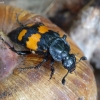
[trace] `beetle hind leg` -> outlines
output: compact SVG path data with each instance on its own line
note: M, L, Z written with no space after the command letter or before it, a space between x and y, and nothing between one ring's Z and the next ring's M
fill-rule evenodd
M19 55L26 55L31 54L31 51L18 51L13 48L15 47L11 47L8 49L12 49L11 50Z

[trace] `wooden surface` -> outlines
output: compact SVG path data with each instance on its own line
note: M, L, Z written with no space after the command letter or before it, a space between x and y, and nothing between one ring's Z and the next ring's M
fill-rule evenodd
M76 71L75 69L76 75L73 71L73 73L68 75L66 79L66 84L64 85L61 84L62 77L66 74L67 70L64 69L61 63L57 62L56 61L54 65L55 69L55 73L52 79L50 80L49 81L50 74L49 61L43 65L40 69L34 70L35 69L22 71L20 73L14 74L16 73L9 74L11 75L0 82L0 100L96 100L97 96L97 92L95 80L94 76L89 64L88 65L88 61L83 61L77 64ZM0 29L6 34L7 34L12 30L19 26L16 20L16 14L14 13L20 13L19 20L24 24L31 23L42 22L49 28L60 33L61 35L65 34L62 30L48 20L39 15L28 12L24 10L19 9L15 7L0 5ZM36 55L29 55L31 56L27 56L25 59L18 67L27 67L35 65L39 63L42 59L43 58ZM77 61L82 55L83 57L83 53L80 50L70 38L68 36L67 40L71 47L71 52L75 54L77 54L78 52ZM17 72L16 67L14 71L15 72Z

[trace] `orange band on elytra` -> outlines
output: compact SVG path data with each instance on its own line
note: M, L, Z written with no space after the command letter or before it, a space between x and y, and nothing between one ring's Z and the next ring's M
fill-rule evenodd
M37 28L40 29L38 31L42 34L44 34L50 30L45 26L41 26Z
M24 29L19 33L18 40L21 41L24 35L25 35L27 31L28 30Z
M40 41L41 35L37 33L35 34L33 34L29 37L27 38L29 39L26 43L26 47L30 49L35 51L35 49L36 51L38 47L37 43Z

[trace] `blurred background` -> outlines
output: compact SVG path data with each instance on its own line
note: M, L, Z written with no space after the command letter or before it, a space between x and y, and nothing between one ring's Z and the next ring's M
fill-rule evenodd
M67 33L80 48L88 59L94 72L94 76L95 74L98 90L98 100L100 100L100 27L100 0L0 0L0 3L8 4L14 6L24 9L28 10L37 14L43 15L43 16L48 18L54 23Z

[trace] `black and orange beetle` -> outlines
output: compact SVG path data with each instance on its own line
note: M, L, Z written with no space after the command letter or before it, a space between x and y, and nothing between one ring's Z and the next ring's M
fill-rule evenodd
M17 20L20 25L20 27L12 31L8 34L8 37L14 42L29 49L29 51L17 51L12 47L10 47L11 50L15 52L19 55L26 55L32 53L34 51L35 53L44 55L44 57L43 61L36 66L35 67L23 68L25 69L38 68L44 63L48 60L49 57L51 57L51 64L50 62L51 70L50 78L51 80L53 73L54 75L54 66L53 68L54 61L57 61L62 62L63 67L68 70L67 74L62 78L62 84L65 84L65 78L68 74L69 73L70 73L75 70L76 66L76 59L75 54L71 54L69 53L70 51L70 46L67 42L66 39L66 35L63 35L63 37L60 37L59 33L48 29L43 23L30 24L24 25L23 24L19 22L18 18L17 16ZM84 60L86 60L86 57L84 56L82 57L81 57L79 61Z

